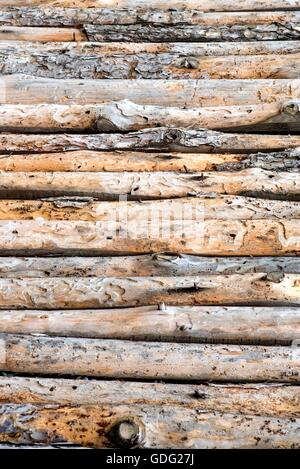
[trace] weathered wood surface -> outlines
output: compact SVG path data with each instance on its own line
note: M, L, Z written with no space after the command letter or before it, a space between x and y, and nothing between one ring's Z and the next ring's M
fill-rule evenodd
M116 378L160 379L171 380L206 380L241 382L269 381L299 383L300 363L300 349L296 347L275 347L226 345L188 344L141 342L112 340L42 337L1 334L1 368L5 371L24 373L79 375Z
M148 200L176 198L205 195L222 194L246 196L252 197L296 200L300 200L300 183L299 172L282 171L274 172L256 168L249 168L237 172L227 171L192 173L158 172L131 172L127 173L99 172L85 172L83 179L81 172L15 172L9 171L0 173L0 193L1 197L18 198L31 198L53 196L85 196L98 198L104 200L118 199L119 196L124 195L130 200Z
M68 104L98 104L113 101L129 100L137 104L162 106L187 107L242 106L260 104L281 103L286 101L300 99L300 79L252 80L152 80L100 80L56 79L40 78L17 74L4 76L0 80L0 104L8 104Z
M45 406L31 405L7 405L0 406L1 415L0 426L2 430L0 437L1 443L36 444L41 443L46 445L71 443L99 448L167 448L199 449L228 448L295 449L299 448L299 419L231 414L213 412L202 412L177 406L160 409L152 405L134 406L97 405L93 407L49 405Z
M165 218L173 216L179 223L181 214L186 216L188 222L207 220L281 220L300 219L300 204L296 202L227 196L218 197L214 196L210 197L189 198L178 200L168 200L164 202L137 203L124 201L117 203L97 201L91 198L70 197L50 198L39 200L0 200L0 220L54 220L107 222L119 219L125 223L135 221L149 223L148 215L156 210L165 214ZM27 197L31 195L26 193Z
M192 254L216 256L230 255L241 256L261 256L294 255L299 253L299 219L293 220L219 220L215 219L204 221L185 218L183 223L181 219L162 225L144 219L129 222L125 225L121 222L112 220L105 222L46 220L41 219L33 220L0 221L0 233L1 251L6 255L22 254L27 255L60 254L109 255L152 253L165 251ZM165 230L162 237L160 230Z
M281 272L288 273L300 274L300 264L297 257L207 257L193 256L181 254L173 255L165 253L157 253L153 255L103 257L0 257L0 278L30 278L67 277L127 277L132 274L136 277L159 276L189 276L206 274L217 275L261 273L268 274L270 279L280 278Z
M135 8L149 8L149 3L145 0L1 0L2 7L27 7L31 6L40 7L83 8L126 8L130 9ZM237 4L232 0L201 0L201 11L240 11L286 10L298 9L300 6L299 0L244 0L241 4ZM173 8L179 8L194 9L199 8L199 0L175 0L171 3ZM158 8L162 10L168 10L171 6L164 0L154 0L150 3L152 8Z
M300 72L299 40L294 46L292 41L270 42L267 47L259 46L255 43L246 43L246 47L236 46L236 50L228 48L221 52L220 47L225 43L211 44L200 44L199 49L195 45L183 44L176 48L176 43L167 48L168 44L144 45L140 47L125 47L133 44L125 43L109 47L111 43L106 44L90 43L71 43L50 45L49 41L77 41L81 39L82 33L75 34L73 29L16 27L0 28L0 41L11 41L0 43L0 69L2 74L24 74L50 78L73 78L102 79L106 78L125 79L155 78L164 79L168 78L215 79L299 78ZM47 44L21 43L25 40L30 41L48 41ZM287 50L282 50L285 45Z
M105 132L138 130L146 128L165 127L174 128L179 127L193 129L205 128L210 129L223 129L257 125L264 123L275 123L280 124L294 122L300 124L300 100L271 104L244 106L232 106L204 107L184 109L175 107L147 106L138 105L127 100L97 105L53 105L46 104L32 105L1 105L0 110L0 131L46 132L83 131L94 131Z
M57 172L61 171L66 172L138 172L171 171L189 173L203 171L236 171L248 168L259 168L269 171L298 171L300 163L300 150L296 148L280 152L246 154L186 153L173 152L163 153L159 152L115 151L106 152L87 150L69 151L53 153L46 153L0 154L0 171L29 172Z
M121 278L109 277L101 278L97 277L81 278L64 277L56 278L1 278L0 309L68 309L126 307L168 304L176 306L183 305L280 305L300 305L300 299L299 274L286 274L279 271L272 274L258 273L254 274L208 275L201 275L185 277L128 277Z
M32 404L46 404L53 403L63 405L111 405L135 405L180 406L209 412L213 411L220 412L286 418L299 417L299 410L300 388L289 384L223 384L210 383L204 384L193 384L145 382L136 382L112 380L108 381L102 380L40 378L9 376L10 377L0 376L0 402L4 404L13 403L20 404L24 402Z
M130 150L157 151L177 151L191 153L245 153L277 151L300 147L300 135L255 134L225 133L203 129L192 130L175 128L162 128L146 129L140 131L125 133L79 134L33 134L0 133L0 153L27 152L43 153L48 152L62 152L76 150L119 150L123 151ZM7 155L2 156L6 159Z
M85 337L89 338L179 342L218 343L271 345L289 345L300 337L300 320L299 309L295 307L213 307L190 306L174 307L169 306L157 307L146 306L146 307L96 310L22 311L5 310L0 312L0 332L15 334L42 334L67 337Z
M86 41L86 36L81 30L74 28L70 28L34 27L26 27L4 26L0 26L0 47L2 46L1 41L41 41L45 42L58 41Z

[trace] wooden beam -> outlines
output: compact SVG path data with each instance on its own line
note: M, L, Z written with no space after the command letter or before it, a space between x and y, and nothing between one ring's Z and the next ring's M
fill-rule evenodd
M49 42L65 41L69 42L74 41L85 41L87 38L85 34L80 30L75 28L63 28L41 27L25 27L9 26L3 25L5 26L0 26L0 41L5 41L9 41L12 47L14 46L11 41L36 41ZM3 49L3 44L0 42L0 49Z
M95 80L57 79L37 78L20 75L7 75L0 79L0 104L7 104L77 104L98 104L113 101L130 100L136 104L160 106L181 107L196 107L239 106L281 103L286 101L300 99L300 80L296 79L268 80L153 80Z
M299 309L295 307L212 307L190 306L174 307L168 306L160 307L148 306L144 307L96 310L69 310L47 311L41 310L21 311L5 310L0 312L0 332L15 334L44 334L52 336L110 339L180 342L215 343L277 345L289 345L300 337L300 322Z
M0 278L21 278L78 277L128 277L128 275L137 277L166 276L175 277L179 276L216 275L263 273L268 275L270 279L280 279L280 272L300 274L300 267L297 257L203 257L180 254L174 255L166 253L157 253L152 255L105 257L0 257Z
M300 350L296 347L273 347L251 346L185 344L89 339L67 338L54 338L1 334L1 369L5 371L26 373L76 375L118 378L181 380L206 380L241 382L269 381L299 383L300 359Z
M129 150L156 151L177 151L191 153L250 153L262 151L266 152L283 150L300 147L300 135L252 134L224 133L202 129L193 130L183 129L170 129L161 127L156 129L147 129L140 131L127 133L95 134L64 134L60 135L54 134L38 134L32 135L28 134L0 133L0 153L27 152L43 153L48 152L62 152L74 150L94 150L109 151L116 150L125 151Z
M97 277L81 278L68 277L52 278L0 278L1 291L0 300L0 309L43 309L47 310L56 309L66 309L127 307L168 304L172 306L191 305L251 305L255 306L264 305L274 306L279 305L299 305L299 274L288 274L280 272L267 273L220 275L198 275L186 277L125 277L121 278L111 277L101 278ZM26 249L30 249L27 243Z
M237 413L241 415L263 415L267 417L294 418L299 418L299 410L300 388L289 384L277 384L273 383L265 384L190 384L129 381L81 379L41 378L10 376L0 376L0 403L5 404L21 404L25 402L29 404L50 404L91 406L96 405L132 405L132 407L145 404L166 407L181 406L206 412L213 411L227 413Z

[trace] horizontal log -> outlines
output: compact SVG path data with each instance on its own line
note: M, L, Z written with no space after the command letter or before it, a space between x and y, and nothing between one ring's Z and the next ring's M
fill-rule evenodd
M263 273L268 274L270 279L280 277L279 272L300 274L300 266L297 258L289 257L216 257L204 257L184 255L173 255L165 253L157 253L153 255L103 257L0 257L0 278L23 278L74 277L108 277L149 276L191 276L207 274L216 275Z
M0 155L0 171L31 172L39 171L50 172L104 172L141 172L164 171L174 171L186 173L204 171L236 171L248 168L259 168L269 171L297 171L299 167L299 149L295 148L287 151L267 153L256 153L247 155L241 154L216 154L186 153L172 152L168 153L116 151L104 152L87 150L52 153L31 154L29 153Z
M15 334L43 334L54 336L151 341L214 343L248 344L271 345L289 345L300 337L300 317L298 308L276 307L208 307L192 306L174 307L166 306L162 308L147 306L145 307L96 310L25 311L4 310L0 312L0 332Z
M37 132L94 131L105 132L138 130L146 128L163 127L179 127L193 129L205 128L210 129L228 129L244 126L253 126L272 122L280 125L294 122L300 124L300 101L289 101L282 103L246 106L207 107L183 109L174 107L142 106L127 100L99 105L52 105L46 104L32 105L1 105L0 110L0 131L25 132Z
M85 196L98 198L104 200L117 200L121 195L125 196L130 200L152 200L206 195L223 194L275 199L300 200L300 183L299 172L279 171L275 173L258 168L251 168L240 171L188 173L162 172L117 173L105 172L86 172L83 179L81 172L36 172L28 173L7 171L0 174L0 196L7 198L29 198L56 196Z
M100 42L110 41L117 42L125 41L132 42L143 42L147 41L156 43L165 42L185 42L183 41L199 42L244 41L280 41L300 38L299 23L299 19L292 25L288 20L282 23L277 19L270 23L254 25L250 23L241 25L239 24L227 25L225 17L225 24L213 26L191 25L184 25L176 24L176 26L151 24L110 25L84 24L84 31L89 41Z
M164 223L157 223L157 218L151 218L151 211L149 221L141 220L125 223L112 220L104 222L66 221L55 220L51 221L41 219L33 220L0 221L0 239L1 251L6 255L21 254L25 255L62 254L106 255L115 254L143 254L159 252L179 252L190 254L217 256L229 255L240 256L269 256L292 255L299 253L299 220L207 220L203 223L202 219L186 218Z
M22 44L24 40L34 41L83 40L79 33L72 40L72 30L53 28L45 28L43 36L43 28L10 27L6 28L0 26L0 40L6 39L10 42L0 42L0 66L2 74L7 75L17 73L49 78L76 78L95 79L114 78L118 79L147 78L163 79L167 78L216 79L298 78L300 73L299 46L299 41L266 42L254 43L235 43L235 49L231 43L179 44L176 48L176 44L137 44L125 43L74 43L49 44L30 43ZM20 41L12 43L16 39Z
M32 135L28 134L0 133L0 153L27 152L43 153L48 152L62 152L74 150L117 150L170 151L177 151L191 153L244 153L277 151L300 147L300 135L272 135L228 133L224 133L202 129L194 130L161 128L145 130L129 133L93 134L59 134L38 134Z
M268 274L263 273L249 274L215 275L210 276L202 275L183 277L134 277L116 278L106 277L72 278L68 277L52 278L1 278L0 309L43 309L47 310L56 309L105 308L155 305L168 304L172 306L189 305L251 305L255 306L266 305L299 305L299 274L285 274L281 272L275 272Z
M235 39L238 39L238 31L247 29L246 40L257 27L258 32L266 30L270 34L277 25L282 29L282 34L289 32L288 38L298 35L299 20L300 16L299 11L291 11L225 12L221 15L217 12L204 12L198 9L176 8L156 9L152 6L147 8L61 8L15 7L1 8L0 13L0 24L18 26L49 26L106 25L108 31L118 25L155 25L155 27L175 26L196 26L200 29L209 31L211 27L211 39L215 39L214 31L219 29L224 31L224 36L234 25Z
M27 373L74 375L119 378L180 380L206 380L241 382L271 381L299 383L300 359L300 350L296 347L271 347L253 346L185 344L91 339L38 337L1 334L1 369L5 371Z
M33 27L0 26L0 41L49 41L69 41L67 42L76 41L84 41L87 39L85 34L80 30L75 28L71 28ZM2 49L2 44L0 43L0 49ZM12 48L14 46L11 44Z
M4 7L20 7L27 6L44 7L48 6L65 8L67 7L78 8L122 8L126 9L141 8L149 8L149 3L145 0L2 0L0 4ZM201 11L239 11L281 10L289 10L298 9L300 6L299 0L267 0L244 0L242 4L237 4L232 0L201 0ZM199 8L199 0L174 0L172 3L172 8L181 8L194 9ZM171 6L164 0L154 0L150 3L152 8L158 8L164 10L168 10Z
M0 200L0 220L56 220L102 222L103 224L117 220L123 221L124 225L135 222L149 224L151 213L158 212L164 214L166 222L173 215L174 220L180 221L180 216L186 216L187 222L195 220L203 221L220 220L280 220L300 219L300 206L298 202L270 200L240 197L223 196L221 197L210 197L190 198L178 200L167 200L163 202L133 202L121 201L117 203L97 201L93 199L74 197L50 198L39 200Z
M181 406L207 412L211 411L286 418L299 417L299 408L300 388L296 386L272 383L264 384L210 384L150 383L110 380L112 381L97 380L18 377L14 376L0 376L0 402L4 404L15 403L48 404L53 403L63 405L116 405L151 405L168 407Z
M91 447L102 448L151 448L176 449L180 448L197 449L229 448L268 449L294 449L299 448L299 419L276 418L272 417L217 413L213 411L200 413L193 409L183 408L179 406L158 408L150 405L136 406L114 406L110 404L106 406L100 404L90 407L81 406L77 407L54 405L11 405L7 404L0 407L1 418L0 423L1 432L0 441L4 443L27 445L33 444L58 445L74 444Z
M129 100L137 104L162 106L183 107L245 106L247 105L279 103L287 101L300 99L300 79L252 80L158 80L154 81L144 80L92 80L36 78L17 74L4 76L0 80L0 104L7 104L72 104L98 104L113 101Z

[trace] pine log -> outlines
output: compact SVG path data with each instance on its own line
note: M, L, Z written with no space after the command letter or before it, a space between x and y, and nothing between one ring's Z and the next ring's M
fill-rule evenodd
M13 257L0 257L0 278L20 278L77 277L128 277L128 275L138 277L164 276L175 277L180 276L217 275L265 273L272 280L280 279L282 273L300 274L300 264L297 258L287 257L203 257L180 254L176 255L165 253L157 253L152 255L105 257Z
M225 12L221 15L217 12L204 12L199 9L176 8L158 9L148 5L147 8L71 8L67 9L59 7L42 8L34 7L11 7L0 9L0 24L19 26L72 26L85 25L107 26L106 31L112 30L116 26L138 26L148 25L158 27L167 27L172 35L177 33L177 26L182 27L196 26L199 31L204 31L204 39L206 34L210 40L216 40L216 36L220 31L225 41L232 32L232 39L240 40L240 32L245 39L259 39L259 35L266 33L269 39L278 39L298 37L299 17L299 11L261 11ZM275 36L277 31L280 37ZM149 39L144 36L144 40Z
M10 45L13 49L13 45L10 41L41 41L45 42L52 41L68 41L66 42L75 41L84 41L87 39L85 34L80 30L75 28L71 28L33 27L0 26L0 41L1 41L9 41ZM2 52L3 44L0 42L0 51L1 59L3 60ZM18 44L22 44L21 42Z
M0 332L14 334L45 334L51 336L56 336L107 339L116 339L146 341L153 341L244 344L273 345L290 345L300 337L300 319L299 308L293 307L212 307L190 306L175 307L165 306L161 308L146 306L146 307L94 310L23 311L4 310L0 312Z
M172 152L168 153L150 152L138 152L120 151L100 152L88 150L70 151L54 153L31 154L29 153L0 155L0 171L30 172L69 172L135 172L174 171L187 173L203 171L237 171L249 168L259 168L269 171L298 171L300 164L300 154L299 147L288 151L264 153L256 153L247 155L239 154L209 154Z
M131 405L117 406L110 405L104 406L100 404L90 407L80 406L42 405L11 405L7 404L0 407L1 418L0 423L1 432L0 439L1 443L22 444L44 444L48 446L52 444L74 444L98 448L150 448L175 449L179 447L185 449L212 449L216 448L231 449L243 448L254 449L299 449L299 427L300 419L270 417L220 413L214 411L202 412L177 406L164 408L148 405L131 407ZM106 457L113 459L113 455ZM115 452L115 458L119 457Z
M280 171L276 172L268 171L258 168L251 168L235 172L227 171L192 173L158 172L123 173L101 172L85 172L83 179L81 172L36 172L28 173L7 171L0 173L0 196L7 198L25 198L29 199L38 197L61 196L76 196L93 197L103 200L114 200L122 196L126 196L128 200L154 200L194 196L198 197L207 195L222 194L277 199L300 200L300 183L299 172ZM119 208L123 212L123 204Z
M286 101L300 99L300 80L296 79L266 80L149 80L84 80L68 79L64 80L58 79L38 78L17 74L4 76L0 80L0 104L7 104L73 104L98 104L113 101L129 100L137 104L146 105L181 107L197 107L240 106L282 103Z
M142 106L127 100L113 102L97 105L53 105L46 104L32 105L0 105L0 131L25 132L37 132L94 131L105 132L138 130L146 128L162 127L198 129L200 128L215 129L239 128L243 126L258 126L263 123L287 124L294 122L300 124L300 100L281 103L246 106L231 106L205 107L184 109L173 107L149 106L151 105Z
M299 41L239 43L235 44L227 43L188 44L147 44L113 43L104 44L94 43L67 43L56 44L23 43L20 41L75 41L82 40L82 33L73 34L73 30L52 28L0 27L0 39L8 42L0 42L0 72L5 75L18 73L50 78L73 78L96 79L114 78L121 79L144 78L167 79L165 78L219 79L298 78L300 73ZM19 40L12 44L11 40Z
M2 7L21 7L25 6L46 7L53 6L51 7L71 8L122 8L126 9L141 8L149 8L149 3L145 0L1 0ZM209 12L214 11L242 11L287 10L299 9L300 5L299 0L267 0L246 0L238 4L232 0L201 0L201 10ZM199 8L199 0L174 0L172 3L172 8L179 8L194 9ZM162 10L168 10L171 6L164 0L154 0L150 3L152 8L158 8Z
M56 278L0 278L0 309L69 309L126 307L168 304L172 306L191 305L251 305L255 306L266 305L274 306L279 305L286 305L295 306L300 304L300 278L298 274L285 274L280 271L269 274L261 273L249 274L215 275L209 276L203 275L184 277L134 277L116 278L109 277L101 278L97 277L81 278L64 277Z
M172 129L160 127L162 128L150 129L129 133L93 134L46 134L38 134L32 135L28 134L0 133L0 153L27 152L43 153L48 152L62 152L74 150L116 150L171 151L194 153L244 153L277 151L300 147L300 135L271 135L228 133L224 133L203 129L192 130L176 128ZM7 158L6 154L2 157Z
M172 215L175 221L180 222L180 216L186 216L187 222L195 220L217 220L281 220L300 219L300 204L296 202L227 196L220 197L210 197L190 198L178 200L167 200L163 202L151 202L141 203L122 201L117 203L97 201L91 198L70 197L50 198L39 200L0 200L0 220L55 220L100 222L105 223L116 220L123 221L124 225L133 221L144 223L150 222L150 213L154 214L155 210L164 215L167 221Z
M76 375L115 378L182 380L222 381L241 382L272 381L298 383L300 374L300 350L296 347L272 347L254 346L186 344L110 340L33 336L1 334L0 344L1 350L1 361L0 366L3 371L26 373Z
M38 378L10 376L0 376L0 402L4 404L21 404L25 402L29 404L39 404L82 405L87 406L100 405L151 405L168 407L181 406L208 412L212 411L230 413L286 418L299 418L299 410L300 388L296 386L272 383L264 384L193 384L117 381L76 379Z

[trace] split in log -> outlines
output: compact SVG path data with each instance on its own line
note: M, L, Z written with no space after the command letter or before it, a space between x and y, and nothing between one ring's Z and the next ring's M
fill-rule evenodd
M86 36L83 32L78 29L74 28L65 28L39 27L26 27L4 26L0 26L0 41L38 41L46 42L53 41L65 41L69 42L74 41L86 41ZM0 50L2 50L3 44L0 42ZM13 47L13 44L10 42L10 46ZM2 60L2 51L0 53Z
M155 211L165 215L166 222L172 218L179 223L181 215L187 217L187 222L192 221L231 220L243 221L248 220L281 220L300 219L300 204L296 202L271 200L229 196L213 197L190 198L178 200L168 200L161 202L131 202L123 201L117 203L111 202L100 202L93 199L76 197L48 198L40 200L0 200L0 220L55 220L100 222L104 224L111 221L123 220L125 229L126 223L140 222L145 224L150 223L150 213L155 214Z
M149 44L113 43L75 43L45 44L23 43L24 40L34 41L81 40L80 32L75 36L72 29L11 27L0 27L0 39L6 39L10 42L0 42L0 66L2 75L17 74L26 74L40 77L65 79L67 78L102 79L108 78L121 79L150 79L182 78L199 79L217 79L298 78L300 73L299 41L237 43L213 43L199 44L182 43ZM14 39L19 41L11 43Z
M76 8L123 8L121 9L149 8L149 3L145 0L1 0L2 7L22 7L26 6L45 7ZM243 2L238 4L233 0L201 0L201 10L209 12L214 11L224 12L229 11L252 11L285 10L297 10L300 6L299 0L267 0L243 0ZM195 9L199 8L199 0L174 0L172 3L172 8L178 8ZM164 10L168 10L171 6L164 0L153 0L150 7Z
M108 339L121 339L126 340L211 343L274 345L290 345L300 337L300 321L299 308L277 307L211 307L191 306L173 307L164 305L157 308L149 306L145 307L97 310L23 311L16 311L10 310L0 311L0 332L14 334L43 334L54 336Z
M12 405L7 404L0 407L0 426L1 430L0 439L1 443L22 444L74 444L98 448L150 448L177 449L178 447L192 449L235 448L262 449L299 449L299 429L300 419L258 416L212 412L201 412L179 406L158 408L152 405L132 406L97 405L90 407L83 406L41 405Z
M219 412L285 418L299 418L299 410L300 388L296 386L272 383L264 384L182 384L118 381L72 379L40 378L9 376L10 377L0 376L0 402L4 404L21 404L25 402L29 404L48 404L53 403L67 406L81 405L85 406L102 405L151 405L167 407L180 406L204 412L214 411Z
M173 171L186 173L206 171L237 171L249 168L260 168L267 171L298 171L300 166L300 149L296 148L281 152L259 153L246 155L242 154L219 154L183 153L173 152L169 153L153 152L140 152L120 151L100 152L88 150L70 151L54 153L30 154L0 154L0 171L30 172L116 172L136 172Z
M206 257L192 256L181 254L173 255L166 253L157 253L153 255L105 257L31 257L24 258L20 257L0 257L0 278L32 278L71 277L125 277L129 275L137 277L164 276L175 277L180 276L217 275L265 273L271 279L280 279L282 273L300 274L300 263L296 257L251 257Z
M240 171L188 173L162 172L131 172L125 173L97 172L85 172L84 179L81 172L27 172L0 172L0 195L4 198L22 198L33 199L38 197L77 196L92 197L104 200L115 200L122 196L130 200L154 200L194 196L198 197L217 194L244 196L258 198L296 200L300 200L300 181L299 172L280 172L267 171L259 168L251 168ZM119 211L124 212L122 203ZM84 205L87 200L83 200Z
M281 124L300 123L300 100L290 101L280 104L281 103L246 106L206 107L183 109L174 107L144 106L126 100L118 102L113 102L97 105L53 105L46 104L32 105L0 105L0 131L22 132L42 132L89 131L108 132L138 130L146 128L165 127L174 128L179 127L193 129L205 128L210 129L216 129L239 128L243 126L255 126L268 123Z
M155 129L145 129L141 131L128 133L94 134L49 134L45 135L41 134L32 135L28 134L0 133L0 153L33 152L39 153L52 152L62 152L74 150L117 150L172 151L194 153L250 153L260 151L268 152L284 150L288 148L300 147L300 135L260 135L224 133L203 129L191 130L175 128L171 129L162 127ZM7 155L1 156L6 159Z
M0 342L1 352L1 370L19 373L55 374L89 376L113 378L147 379L156 380L188 380L240 382L260 382L267 381L299 383L300 369L300 349L296 347L276 347L225 345L189 344L126 341L116 340L84 339L74 338L33 336L1 334Z
M88 80L39 78L15 74L17 75L7 75L0 79L0 104L7 104L65 104L99 104L114 101L128 100L137 104L146 105L178 107L185 108L197 107L242 106L281 103L287 101L300 99L300 79L250 80L150 80L146 79L136 80Z
M300 304L300 278L298 274L287 274L280 272L274 272L269 274L262 273L250 274L214 275L203 275L184 277L147 277L101 278L97 277L81 278L64 277L56 278L0 278L0 309L43 309L47 310L58 309L103 308L141 306L168 304L172 306L193 305L268 305L272 306L281 305L295 306ZM25 247L29 250L29 244Z

